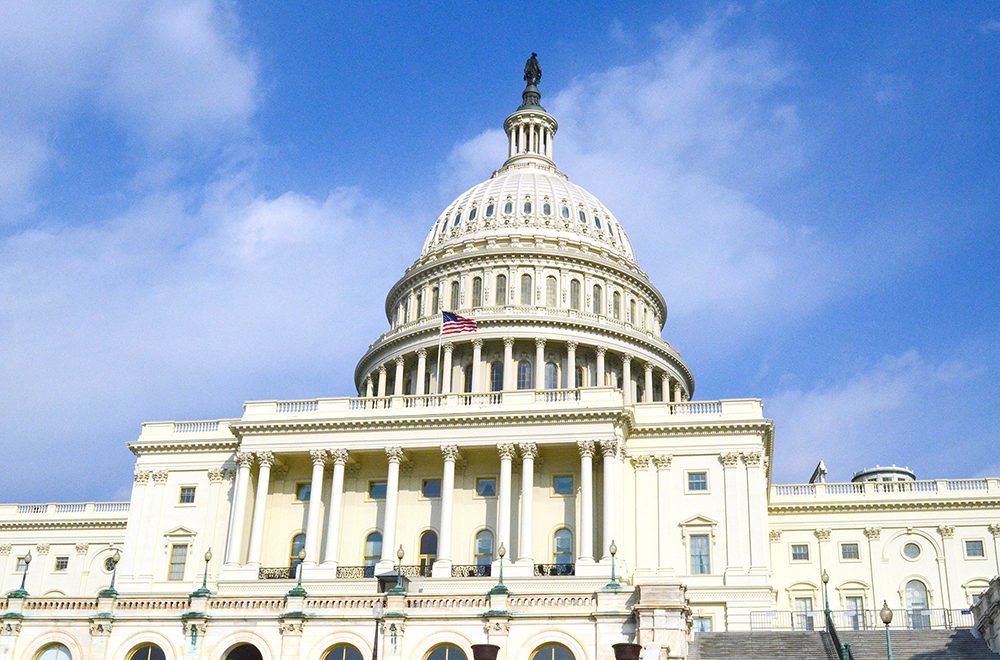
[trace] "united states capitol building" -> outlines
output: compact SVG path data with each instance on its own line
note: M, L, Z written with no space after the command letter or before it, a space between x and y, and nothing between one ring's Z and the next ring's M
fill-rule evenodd
M385 297L388 328L358 360L353 397L245 402L241 418L145 423L134 442L135 473L130 502L0 504L0 660L364 659L472 660L472 644L496 643L504 660L598 660L612 658L616 642L638 642L648 658L714 657L697 646L718 633L825 631L825 606L840 633L883 629L877 613L884 600L895 613L892 630L953 630L972 627L971 607L1000 570L1000 479L938 479L893 466L861 470L850 483L828 483L823 464L796 484L773 484L770 471L779 436L760 399L697 400L693 372L664 334L668 303L638 263L624 225L601 201L569 179L555 164L557 120L542 107L536 80L529 69L522 104L502 123L509 142L492 176L458 196L430 225L423 249ZM440 337L443 310L476 320L477 331Z

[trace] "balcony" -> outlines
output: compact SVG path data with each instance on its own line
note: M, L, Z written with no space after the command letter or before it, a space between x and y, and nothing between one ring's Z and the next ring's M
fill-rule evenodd
M769 503L772 508L807 506L818 504L865 502L870 505L872 501L899 502L930 500L950 500L976 498L1000 498L1000 478L982 479L934 480L882 482L875 481L840 483L792 484L772 485L769 492Z
M70 521L83 523L96 524L106 527L124 527L127 521L130 502L77 502L75 503L53 503L7 504L0 505L0 518L6 528L16 528L20 526L66 522Z

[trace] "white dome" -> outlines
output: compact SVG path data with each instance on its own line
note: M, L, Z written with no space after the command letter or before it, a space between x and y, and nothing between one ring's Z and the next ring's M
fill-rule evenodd
M480 238L486 235L522 235L526 233L557 238L562 236L634 262L632 249L624 230L616 217L593 195L581 187L569 181L567 177L553 167L541 167L536 164L508 164L489 179L469 189L450 204L438 218L428 235L423 248L424 254L470 238Z

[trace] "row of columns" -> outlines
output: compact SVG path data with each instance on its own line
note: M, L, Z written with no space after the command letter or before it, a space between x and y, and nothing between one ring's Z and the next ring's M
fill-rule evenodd
M311 494L307 512L305 534L306 566L316 565L325 527L325 544L321 564L335 566L338 562L345 467L350 455L346 449L315 449L310 451L312 461ZM599 558L610 558L609 548L618 531L618 505L620 501L620 479L623 454L621 444L617 439L597 441L584 440L577 443L580 460L580 525L577 535L577 557L580 562L594 562L593 533L594 528L593 457L598 447L603 457L602 545ZM250 470L255 461L258 465L257 486L252 510L246 565L260 568L264 534L264 523L271 471L275 458L271 451L253 452L237 452L236 457L237 469L225 556L226 566L240 566L242 556L244 523L249 494ZM497 445L500 461L496 529L497 547L511 548L512 469L515 456L521 456L521 511L517 563L533 563L533 510L534 464L539 450L535 443L508 444ZM460 452L456 445L443 445L441 449L443 464L441 488L441 514L437 560L433 574L450 575L455 471ZM382 542L379 570L390 569L395 560L400 464L406 457L401 447L389 447L384 450L388 461ZM320 521L320 507L324 486L324 468L327 461L333 462L331 490L325 525Z
M645 362L642 398L641 402L654 402L655 371L659 371L661 390L661 401L681 402L688 399L680 381L673 379L667 371L656 368L651 362ZM517 379L513 353L514 337L505 337L503 359L504 369L503 390L507 391L517 389ZM453 390L451 379L455 342L448 342L442 346L443 355L440 393L449 395ZM387 394L388 366L384 364L377 367L375 380L370 373L365 381L366 395L383 397ZM535 338L534 389L544 389L545 375L545 348L547 341L542 338ZM477 337L471 341L473 349L472 368L473 393L482 391L483 381L481 377L483 339ZM421 348L416 351L417 365L414 393L421 396L426 394L427 349ZM566 344L566 388L575 388L577 342L569 340ZM626 403L636 403L635 395L631 386L633 356L622 353L621 362ZM404 394L405 367L406 357L398 354L393 360L395 369L393 395L400 396ZM603 387L606 376L606 348L598 345L595 349L596 359L596 384Z

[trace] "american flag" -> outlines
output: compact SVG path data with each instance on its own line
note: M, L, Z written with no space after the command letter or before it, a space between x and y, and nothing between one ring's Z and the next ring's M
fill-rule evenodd
M462 317L452 312L444 311L443 314L441 330L441 336L445 336L450 335L477 331L477 324L474 319Z

